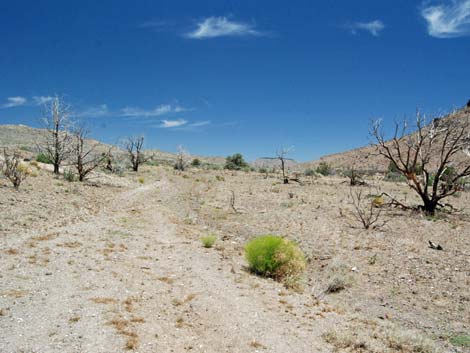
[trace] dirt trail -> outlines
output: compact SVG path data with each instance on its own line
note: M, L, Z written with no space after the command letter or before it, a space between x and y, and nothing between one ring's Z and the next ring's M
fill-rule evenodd
M1 280L0 307L4 315L0 317L0 352L123 352L128 349L140 352L329 352L320 336L335 321L336 315L325 308L324 304L316 304L309 295L288 293L277 283L250 276L241 266L241 257L237 260L225 259L222 253L214 249L203 249L199 243L180 234L169 210L165 208L162 196L171 197L172 191L168 181L162 181L123 192L98 215L83 222L55 229L39 238L34 231L3 240L2 248L22 249L14 259L3 255L0 260Z

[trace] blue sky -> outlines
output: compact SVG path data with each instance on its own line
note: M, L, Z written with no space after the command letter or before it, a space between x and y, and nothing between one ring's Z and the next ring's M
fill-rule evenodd
M461 106L470 98L470 0L411 1L397 0L277 1L273 0L153 1L90 0L74 1L19 1L0 1L0 123L37 125L42 112L41 105L54 95L61 95L72 107L75 116L86 121L93 131L93 137L110 143L131 134L145 134L148 147L172 151L181 143L192 154L226 155L241 151L248 159L273 155L280 146L294 146L293 158L305 160L367 144L370 119L381 117L388 121L415 113L416 107L430 114L439 114Z

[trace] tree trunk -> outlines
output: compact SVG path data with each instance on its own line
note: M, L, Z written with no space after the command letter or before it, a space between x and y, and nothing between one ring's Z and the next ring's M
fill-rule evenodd
M58 176L59 172L59 165L58 163L54 163L54 174L57 174Z
M424 202L423 209L427 215L429 215L433 216L435 213L438 203L436 200L432 200L427 199L429 200L423 200Z

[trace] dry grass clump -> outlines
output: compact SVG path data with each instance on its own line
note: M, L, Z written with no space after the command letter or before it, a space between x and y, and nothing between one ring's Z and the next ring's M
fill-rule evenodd
M336 259L327 267L326 279L322 287L320 296L326 294L337 293L348 288L352 286L354 282L350 267L340 260Z
M415 353L433 353L437 351L432 341L416 333L409 331L404 331L397 329L395 329L386 336L386 343L392 352Z
M113 298L103 297L97 297L95 298L91 298L90 300L97 304L113 304L117 302L117 300Z
M355 334L347 332L330 331L323 335L324 340L328 343L334 346L335 351L343 350L347 349L348 351L355 352L374 352L369 350L366 342Z
M432 341L415 332L409 331L405 331L389 323L358 319L351 322L347 326L327 332L323 336L324 340L333 346L335 352L384 353L438 353L439 351Z
M0 296L10 297L17 298L21 298L27 295L28 293L28 291L24 290L8 290L10 291L6 291L0 292Z
M54 239L58 237L58 234L56 233L49 233L49 234L37 236L36 237L32 237L31 239L37 241L49 241Z
M292 286L306 267L306 263L305 256L295 243L279 236L265 235L254 239L245 245L245 254L251 271L259 275L267 277L271 277L282 282L287 285Z
M255 340L252 340L249 345L254 348L257 349L267 349L267 347L261 343Z

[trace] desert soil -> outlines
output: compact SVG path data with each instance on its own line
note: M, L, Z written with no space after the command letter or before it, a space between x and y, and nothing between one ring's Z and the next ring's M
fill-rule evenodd
M430 219L418 214L391 208L384 213L385 227L366 231L353 222L345 180L337 178L309 179L306 185L280 185L277 175L266 179L259 173L192 170L178 174L166 167L146 167L137 175L116 176L107 175L83 184L66 182L43 170L28 180L17 193L5 182L0 188L0 352L240 352L399 352L464 351L464 347L453 346L448 342L453 335L468 333L469 327L469 194L464 192L452 201L462 212ZM280 283L249 274L243 255L243 246L250 238L267 233L283 235L298 242L309 260L307 272L296 290L287 289ZM405 185L372 181L377 188L398 194L409 201L414 198ZM211 233L218 237L215 248L202 248L200 237ZM346 287L337 293L328 293L326 289L333 278L340 278ZM443 252L427 248L428 239L443 245ZM235 210L230 207L231 190L235 196Z

